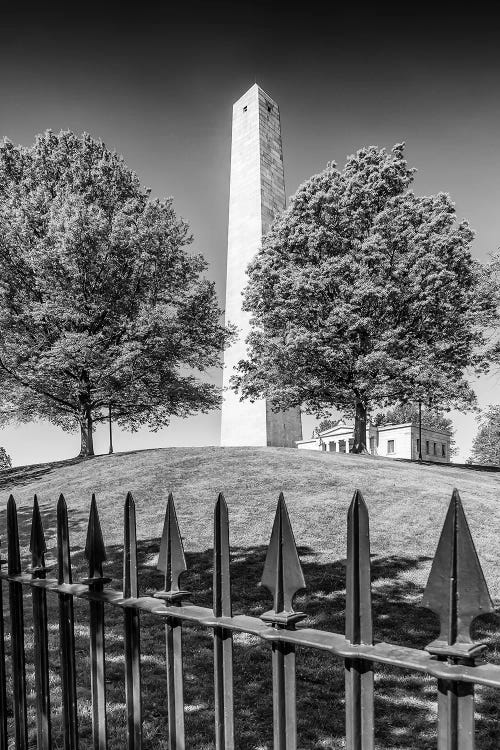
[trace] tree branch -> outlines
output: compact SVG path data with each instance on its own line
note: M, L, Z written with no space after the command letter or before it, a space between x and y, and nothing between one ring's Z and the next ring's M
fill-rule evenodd
M72 413L76 413L77 411L71 403L44 390L39 388L35 388L32 384L24 380L18 375L6 366L2 359L0 357L0 367L19 383L30 390L46 397L62 406L65 406Z

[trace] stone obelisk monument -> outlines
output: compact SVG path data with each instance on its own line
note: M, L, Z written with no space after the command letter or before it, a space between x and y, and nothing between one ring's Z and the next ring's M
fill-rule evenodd
M240 401L239 396L227 388L235 365L246 356L245 339L250 329L248 313L242 311L242 292L247 283L247 266L258 250L262 240L276 214L285 209L285 194L279 107L256 83L233 106L227 269L226 306L226 322L233 322L238 328L238 340L225 352L223 382L225 388L221 424L221 446L274 446L295 447L295 441L302 439L300 408L274 413L264 399L253 403L248 400Z

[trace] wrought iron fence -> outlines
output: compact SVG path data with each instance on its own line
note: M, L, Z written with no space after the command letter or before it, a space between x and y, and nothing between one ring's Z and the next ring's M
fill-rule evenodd
M476 661L486 644L472 642L470 628L474 617L494 611L458 493L455 489L452 496L422 603L440 616L441 634L423 650L374 642L372 626L369 525L368 512L361 494L357 490L349 507L347 527L346 615L345 635L299 626L306 614L293 610L294 595L306 586L284 498L280 495L261 581L273 597L273 608L259 617L232 614L228 510L222 493L215 506L213 567L213 609L192 604L179 582L186 563L172 495L168 499L157 568L164 574L164 589L151 597L139 596L135 507L131 493L127 495L124 512L123 591L112 589L102 571L106 556L96 501L92 496L85 550L89 568L88 579L73 584L67 508L62 494L57 505L57 579L47 577L46 546L38 501L34 500L30 547L32 563L28 572L22 572L16 503L11 495L7 508L8 569L0 571L0 578L7 582L9 595L15 748L26 749L28 744L23 586L31 591L34 631L34 658L38 749L48 750L52 748L49 667L47 593L58 596L64 749L75 750L79 743L76 680L73 598L89 601L93 746L101 750L107 747L105 659L105 604L123 609L128 748L137 750L142 747L140 612L152 613L165 621L169 748L179 750L185 748L182 637L183 622L190 622L213 631L215 710L215 741L217 750L234 749L233 670L233 632L248 633L270 642L272 650L274 747L278 750L296 749L295 650L299 646L316 648L344 661L345 679L346 743L348 750L371 750L374 745L374 664L379 663L428 674L438 681L438 750L471 750L474 746L474 684L500 688L500 666ZM8 733L4 620L0 617L0 750L10 748ZM0 610L4 610L0 585Z

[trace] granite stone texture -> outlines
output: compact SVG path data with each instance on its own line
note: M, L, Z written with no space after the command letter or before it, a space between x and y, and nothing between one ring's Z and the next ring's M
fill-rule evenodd
M229 380L237 363L246 356L245 340L250 328L248 313L242 310L242 293L247 281L246 268L260 247L261 241L274 218L285 206L285 193L279 109L277 105L256 83L233 106L227 268L225 319L238 327L238 340L225 352L223 377L224 395L221 424L221 446L274 446L295 447L295 441L302 438L300 408L292 409L284 412L273 413L264 399L254 402L239 400L239 396L229 389Z

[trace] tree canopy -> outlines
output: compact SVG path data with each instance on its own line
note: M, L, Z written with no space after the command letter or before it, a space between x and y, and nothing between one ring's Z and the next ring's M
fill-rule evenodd
M356 414L354 451L365 450L366 414L376 406L383 408L400 402L421 400L436 407L469 407L476 398L465 376L466 371L485 369L483 326L495 313L483 267L471 257L470 246L474 235L466 222L456 221L454 205L447 194L419 197L409 190L414 171L406 162L403 145L397 145L389 152L373 146L361 149L339 170L334 163L302 185L290 201L289 206L275 221L248 269L249 279L243 305L252 318L247 360L241 361L232 385L247 399L267 398L274 409L284 409L301 404L306 412L322 417L334 408Z
M8 469L12 467L12 463L11 458L7 453L4 447L0 447L0 469Z
M500 405L491 405L479 416L479 429L473 441L471 456L469 460L473 463L500 466Z
M489 344L488 353L492 364L497 372L500 370L500 326L498 325L500 318L500 248L492 255L488 267L491 281L490 288L492 297L495 301L498 313L496 317L493 321L487 321L487 335Z
M121 157L85 133L81 138L70 132L48 133L37 137L32 147L16 147L6 140L0 147L0 422L46 419L66 430L82 429L82 454L92 454L92 424L105 419L110 402L116 422L131 431L145 424L154 430L168 424L170 417L216 408L220 402L220 390L201 375L208 367L220 365L220 355L229 338L229 330L221 326L214 285L202 276L207 265L202 256L187 253L191 238L187 224L176 216L171 199L154 201Z
M334 420L329 418L325 418L314 428L312 434L312 438L318 437L320 433L335 426L337 424L337 420Z

